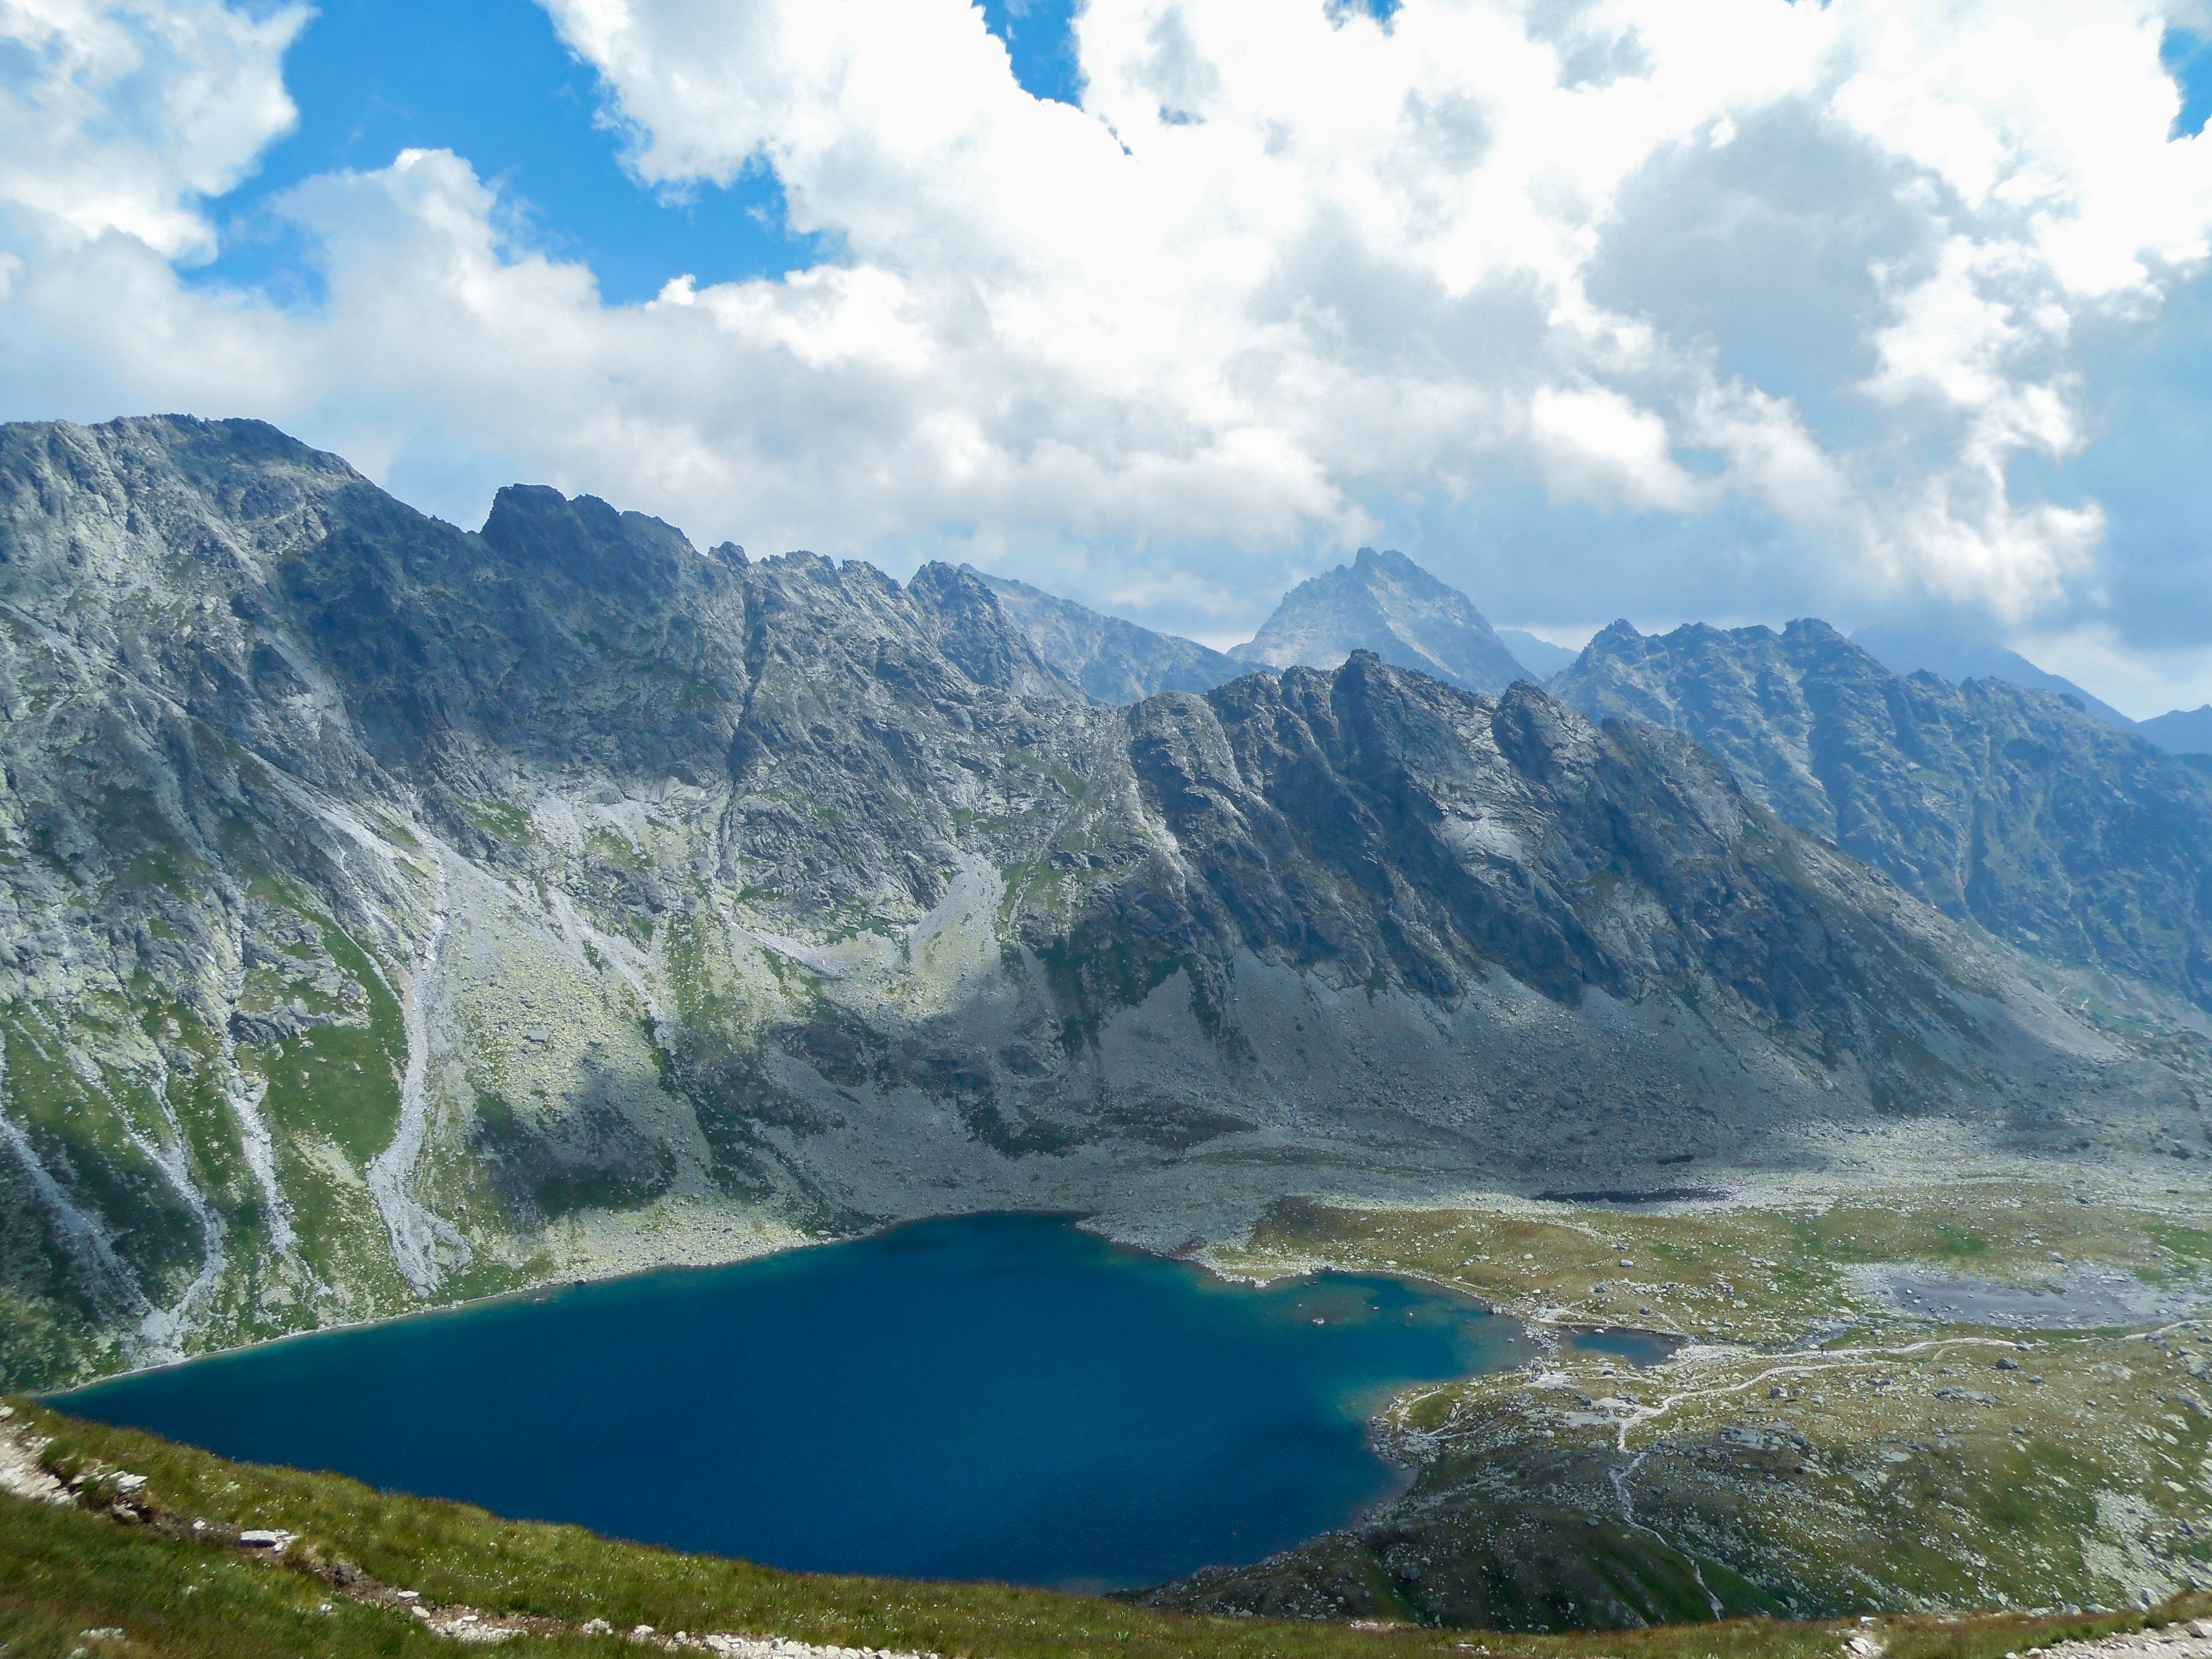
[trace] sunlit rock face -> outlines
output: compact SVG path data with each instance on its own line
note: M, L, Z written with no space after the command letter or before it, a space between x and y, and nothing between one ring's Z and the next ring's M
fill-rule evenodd
M1931 1123L1976 1146L2130 1158L2191 1098L2198 1049L2100 1030L1893 882L1784 823L1687 738L1644 724L1596 725L1525 684L1493 698L1356 651L1343 661L1109 707L1054 668L975 575L932 564L903 586L862 563L697 550L665 523L538 487L503 490L477 534L416 514L345 465L258 423L153 419L0 428L0 1365L11 1386L563 1276L734 1256L893 1218L988 1208L1083 1209L1119 1236L1170 1247L1231 1235L1286 1193L1393 1197L1589 1184L1691 1159L1709 1170L1822 1168L1863 1127Z

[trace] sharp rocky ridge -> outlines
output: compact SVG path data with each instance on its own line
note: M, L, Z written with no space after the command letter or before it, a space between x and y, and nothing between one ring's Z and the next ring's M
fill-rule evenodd
M19 1386L561 1277L736 1255L911 1216L991 1207L1080 1208L1121 1237L1162 1245L1231 1236L1287 1194L1388 1199L1613 1183L1693 1157L1701 1175L1820 1169L1905 1139L1952 1155L2148 1158L2156 1124L2196 1109L2205 1047L2180 1015L2106 1029L2037 983L2028 957L1944 916L1940 884L1901 883L1786 823L1796 799L1740 780L1666 719L1592 720L1525 682L1490 696L1369 653L1113 707L1086 696L972 573L928 564L903 586L861 562L698 550L664 522L538 487L503 490L477 534L420 515L331 457L256 422L152 418L0 428L0 1326L6 1383Z

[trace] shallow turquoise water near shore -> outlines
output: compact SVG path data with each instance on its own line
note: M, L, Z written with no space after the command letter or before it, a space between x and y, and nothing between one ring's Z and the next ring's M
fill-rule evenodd
M1151 1583L1206 1564L1249 1561L1340 1523L1394 1487L1394 1473L1366 1448L1362 1419L1394 1388L1520 1364L1533 1352L1516 1322L1399 1279L1329 1273L1261 1289L1222 1282L1193 1266L1111 1246L1056 1217L995 1215L915 1224L854 1242L716 1268L670 1270L289 1341L114 1381L58 1400L70 1413L149 1429L236 1458L341 1471L385 1488L468 1500L510 1516L578 1522L605 1534L805 1570L1112 1587Z

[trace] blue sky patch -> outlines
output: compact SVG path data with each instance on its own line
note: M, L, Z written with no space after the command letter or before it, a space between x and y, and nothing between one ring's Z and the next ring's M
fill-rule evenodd
M568 53L546 13L529 0L471 0L462 6L425 0L324 0L284 60L286 84L301 112L298 129L267 151L257 176L208 207L222 243L217 259L187 276L195 286L258 287L289 307L315 303L321 289L305 240L269 210L271 197L316 173L386 167L404 148L451 149L503 192L511 212L502 228L524 246L590 266L607 302L639 302L686 271L701 283L783 274L835 256L823 240L789 233L781 185L767 167L750 171L728 188L702 185L687 200L664 199L623 172L622 136L600 123L604 98L595 73Z
M980 0L987 27L1006 46L1018 83L1036 98L1080 106L1082 85L1072 25L1079 8L1074 0Z
M2212 113L2212 40L2184 29L2168 28L2160 43L2160 60L2182 91L2183 104L2170 136L2176 137L2193 137L2202 132Z

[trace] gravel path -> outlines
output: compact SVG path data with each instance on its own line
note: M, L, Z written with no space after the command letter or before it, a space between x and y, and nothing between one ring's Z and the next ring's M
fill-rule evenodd
M2212 1659L2212 1620L2198 1620L2185 1625L2173 1625L2159 1631L2146 1631L2115 1635L2092 1641L2064 1643L2039 1650L2045 1659Z

